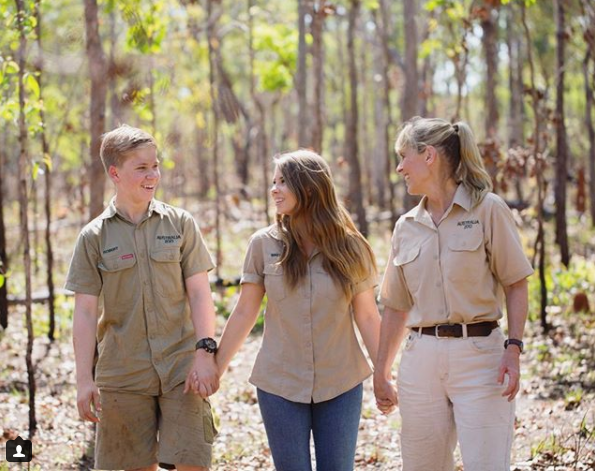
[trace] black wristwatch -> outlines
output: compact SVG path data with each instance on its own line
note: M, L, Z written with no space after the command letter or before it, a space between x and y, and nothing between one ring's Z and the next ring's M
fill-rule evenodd
M524 348L524 344L521 340L515 339L506 339L504 343L504 347L505 349L510 345L516 345L519 349L521 354L522 353L523 353Z
M196 350L201 349L203 349L207 351L205 352L212 353L216 353L218 348L217 343L213 338L208 337L206 338L201 339L196 343L195 348Z

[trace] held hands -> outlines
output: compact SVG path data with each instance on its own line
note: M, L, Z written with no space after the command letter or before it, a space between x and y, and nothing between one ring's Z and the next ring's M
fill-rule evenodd
M508 396L508 401L510 402L514 399L518 392L520 387L520 352L516 346L512 346L504 351L499 369L498 378L498 384L504 384L505 375L508 375L508 386L502 394L503 397Z
M186 378L184 390L184 394L190 391L201 396L202 398L206 398L216 392L219 388L219 373L213 353L209 353L202 349L195 351L195 356L193 364Z
M100 421L99 417L97 413L101 411L101 404L99 391L94 381L90 380L90 381L77 385L77 407L80 418L85 421L98 422Z
M375 371L373 379L377 408L385 415L392 413L398 405L398 397L396 388L391 381L378 372Z

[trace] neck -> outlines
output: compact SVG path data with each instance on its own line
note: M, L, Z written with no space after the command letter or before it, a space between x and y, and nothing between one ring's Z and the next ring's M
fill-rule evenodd
M135 224L139 223L146 215L148 210L149 205L148 203L144 203L137 205L131 202L121 202L116 195L115 205L119 212L131 222Z
M437 184L426 193L427 198L426 207L432 216L435 222L439 221L453 201L458 185L452 178L441 184Z

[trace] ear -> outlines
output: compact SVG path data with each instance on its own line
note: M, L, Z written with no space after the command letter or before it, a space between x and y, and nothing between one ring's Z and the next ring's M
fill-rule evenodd
M108 169L108 174L112 181L117 182L119 181L119 176L117 167L113 165L111 165Z
M432 146L427 146L426 148L426 152L425 161L430 165L435 161L437 154L436 148Z

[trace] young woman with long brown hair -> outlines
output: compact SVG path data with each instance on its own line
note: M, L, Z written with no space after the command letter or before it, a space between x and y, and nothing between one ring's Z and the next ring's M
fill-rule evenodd
M374 297L376 282L375 259L369 244L358 231L349 215L337 198L329 167L323 158L313 152L301 150L276 157L271 195L277 208L276 224L256 232L251 238L244 263L240 297L224 329L216 357L221 375L257 321L263 295L267 295L263 341L250 380L256 386L259 403L275 466L278 471L308 471L312 469L310 453L310 435L313 433L317 471L353 471L362 396L362 383L372 372L357 339L354 323L358 327L369 355L374 362L379 338L380 319Z

